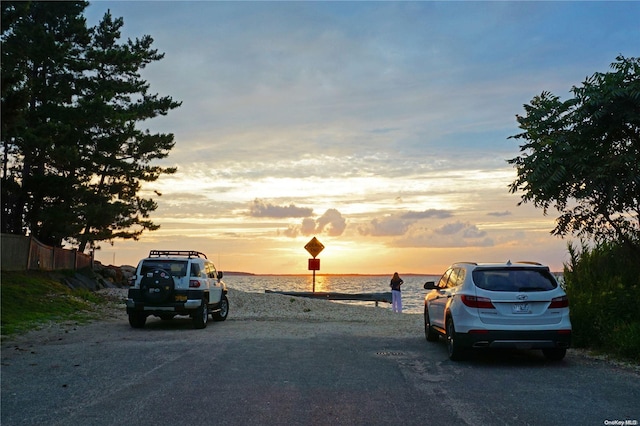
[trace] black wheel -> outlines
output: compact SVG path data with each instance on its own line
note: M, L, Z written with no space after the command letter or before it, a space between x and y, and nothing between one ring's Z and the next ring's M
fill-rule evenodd
M431 326L430 322L430 318L428 313L428 309L425 305L424 315L424 319L425 335L427 341L432 342L438 341L439 335Z
M553 361L559 361L563 359L565 357L566 353L566 349L564 348L547 348L549 349L544 349L542 350L543 354L548 360Z
M208 320L208 310L206 300L203 299L200 307L196 309L192 317L193 321L194 328L198 329L202 329L206 327Z
M128 315L130 326L133 328L143 328L146 322L146 318L147 318L146 314L143 312L133 312Z
M228 315L229 309L229 303L227 298L226 295L222 295L219 305L219 311L211 314L213 320L216 321L225 321Z
M151 304L157 304L165 302L173 293L174 289L174 280L170 273L164 270L159 269L153 271L151 275L143 277L140 284L141 292L145 301Z
M464 358L465 352L458 341L453 320L450 316L446 322L446 335L449 358L454 361L458 361Z

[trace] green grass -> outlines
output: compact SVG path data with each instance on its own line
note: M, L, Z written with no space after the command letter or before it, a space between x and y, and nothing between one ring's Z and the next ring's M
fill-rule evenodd
M71 320L83 323L96 317L95 310L96 305L106 303L101 297L85 289L77 290L72 290L55 279L55 275L39 272L2 272L0 284L1 312L0 310L1 332L3 337L21 333L38 328L50 322L54 322Z

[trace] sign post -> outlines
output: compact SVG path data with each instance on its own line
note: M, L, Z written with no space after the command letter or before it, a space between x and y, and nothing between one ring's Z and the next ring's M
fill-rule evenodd
M315 294L315 280L316 270L320 270L320 259L316 259L316 256L325 248L323 244L314 236L304 247L314 259L309 259L308 269L313 271L313 291Z

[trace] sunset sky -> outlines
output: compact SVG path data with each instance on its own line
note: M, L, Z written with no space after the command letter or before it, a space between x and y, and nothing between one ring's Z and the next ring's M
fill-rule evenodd
M608 72L617 55L640 56L640 2L161 2L92 2L85 14L90 25L95 25L107 10L124 19L123 38L151 35L165 58L143 71L153 93L170 96L184 104L167 115L142 124L153 132L174 132L177 145L162 165L178 167L178 172L145 187L163 193L152 219L162 227L136 241L116 240L113 246L103 243L95 258L106 264L135 264L152 249L202 250L223 270L273 274L308 273L305 244L315 235L326 247L320 255L322 273L441 273L453 261L540 261L559 271L567 260L567 241L550 235L556 217L527 205L517 206L521 194L509 194L508 185L515 180L515 170L505 161L519 155L519 141L507 138L520 132L515 117L533 97L547 90L567 100L572 86L578 86L594 72Z

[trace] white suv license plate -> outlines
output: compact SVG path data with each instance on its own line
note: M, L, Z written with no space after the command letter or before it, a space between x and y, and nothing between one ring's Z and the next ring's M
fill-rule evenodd
M515 314L526 314L531 313L530 304L528 303L514 303L512 306L512 313Z

